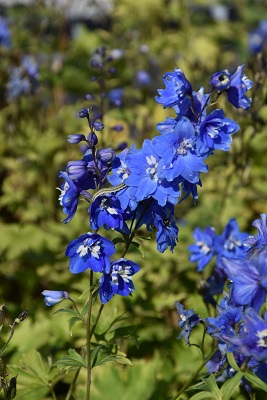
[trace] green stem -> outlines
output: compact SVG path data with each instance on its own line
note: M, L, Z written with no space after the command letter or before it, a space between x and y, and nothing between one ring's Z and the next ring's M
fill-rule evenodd
M75 385L81 369L81 367L79 367L76 371L74 377L72 381L66 397L65 400L70 400L72 395L73 394Z
M104 307L104 304L101 304L101 305L98 312L96 319L93 325L92 326L90 334L90 339L91 339L96 327L99 320L101 314Z
M208 357L204 359L204 360L196 371L189 380L180 390L175 397L172 398L172 400L178 400L179 396L186 390L198 375L200 371L204 368L208 361L214 356L217 351L217 348L213 350Z
M93 272L94 271L90 270L90 289L88 306L87 323L87 327L86 331L87 341L86 345L87 351L87 379L86 396L86 400L90 400L91 377L91 348L90 344L91 338L91 322L90 324L91 318L92 301L93 297Z

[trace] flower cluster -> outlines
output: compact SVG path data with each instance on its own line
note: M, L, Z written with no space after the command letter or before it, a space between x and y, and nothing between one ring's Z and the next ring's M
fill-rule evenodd
M105 303L115 294L126 296L134 290L132 276L139 270L139 266L124 257L137 230L144 224L150 233L156 232L157 250L163 253L168 247L172 252L178 240L178 228L175 221L174 207L191 194L194 200L198 197L197 186L201 184L200 174L209 171L204 161L217 150L227 151L230 147L232 136L239 128L236 122L225 117L223 109L213 109L208 113L208 108L215 102L224 90L233 106L247 108L246 92L251 86L248 79L242 72L243 67L239 67L233 75L226 73L226 82L222 85L221 72L213 75L209 92L205 93L203 87L197 92L193 91L191 84L179 68L165 74L163 78L165 89L159 90L155 100L165 108L172 108L176 114L175 118L170 117L157 125L158 135L144 141L141 149L127 148L118 153L111 147L97 149L98 137L104 128L103 119L103 109L96 112L89 108L81 109L78 117L87 119L89 127L89 135L75 134L68 136L69 143L75 144L84 142L87 147L82 159L69 162L65 172L61 172L60 177L65 180L60 189L59 199L66 217L64 223L70 222L76 213L79 199L83 197L90 205L88 209L90 228L95 233L88 232L70 243L65 253L70 259L70 272L79 273L88 269L102 274L99 281L101 302ZM118 261L112 261L116 250L113 243L97 233L100 228L117 231L122 234L126 246ZM225 249L223 255L237 251L235 225L231 226L225 233ZM107 71L106 66L110 59L102 48L95 60L92 60L92 66L102 71Z
M198 228L194 232L195 243L189 247L191 261L198 261L198 270L201 271L211 260L214 255L216 259L214 271L221 274L222 281L227 283L228 289L217 307L217 316L207 318L202 322L205 326L206 333L218 341L218 347L219 351L214 362L210 363L210 372L227 371L227 363L226 352L232 352L239 368L243 363L266 383L267 381L266 375L267 367L267 314L261 312L265 309L267 290L267 214L262 214L261 219L257 219L253 224L258 230L258 234L254 236L249 236L245 233L240 233L236 222L233 218L227 225L222 235L216 235L215 231L209 227L204 231ZM191 328L179 335L186 337L188 345L191 331L196 324L190 325L186 324ZM211 284L208 288L211 296L213 288ZM196 315L193 310L189 310L191 314ZM184 315L187 315L188 311L184 311ZM177 309L181 307L178 302Z

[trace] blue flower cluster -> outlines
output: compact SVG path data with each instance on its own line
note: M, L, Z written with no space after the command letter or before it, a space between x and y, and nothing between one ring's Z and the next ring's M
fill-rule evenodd
M215 231L209 227L203 231L197 227L194 233L195 243L188 248L191 252L190 261L198 261L198 270L200 271L211 261L212 257L217 257L214 269L215 273L219 273L222 280L221 290L225 282L228 288L225 292L217 307L217 313L216 317L210 317L203 321L198 317L198 321L203 323L208 334L218 341L219 352L216 356L216 360L209 364L210 372L227 371L227 363L226 352L232 352L239 367L246 362L248 367L265 382L267 382L267 315L265 311L267 290L267 214L262 214L261 219L257 219L253 224L258 230L258 234L254 236L249 236L245 233L240 233L236 222L233 218L227 225L222 235L216 235ZM189 324L194 314L193 310L183 311L183 330L179 337L184 336L188 345L191 331L196 324ZM210 296L216 292L211 284L208 288ZM177 309L180 322L181 305L177 303ZM206 292L206 301L208 297Z
M104 128L101 113L93 113L91 108L83 108L79 113L79 117L88 119L89 135L73 134L68 137L68 142L74 144L84 142L88 147L82 159L69 162L65 172L61 172L60 176L65 182L61 185L59 200L66 215L64 223L70 222L76 213L79 199L83 198L90 203L88 210L90 227L95 233L88 232L70 243L65 253L70 259L70 272L79 273L89 268L93 271L101 273L100 284L100 297L103 304L115 294L126 296L133 291L132 276L139 270L139 266L124 257L137 229L144 224L149 232L156 232L157 250L163 253L168 247L172 252L178 240L178 228L175 222L174 207L191 194L194 200L198 197L197 186L201 184L200 174L209 170L204 161L217 150L227 151L230 147L232 136L239 128L237 123L225 117L223 109L214 109L208 114L208 109L224 90L233 106L247 108L246 92L252 84L242 72L243 67L239 67L233 75L225 73L227 82L220 86L222 72L212 75L210 91L206 95L203 87L196 93L180 68L165 74L163 78L166 88L160 90L155 100L165 108L172 108L176 115L175 119L170 117L157 125L159 133L150 140L146 139L141 149L127 148L118 153L111 147L97 149L98 136ZM110 261L115 252L114 244L97 233L101 227L107 230L114 230L122 234L126 249L117 261ZM101 69L105 64L105 52L101 52ZM229 252L233 251L229 240Z

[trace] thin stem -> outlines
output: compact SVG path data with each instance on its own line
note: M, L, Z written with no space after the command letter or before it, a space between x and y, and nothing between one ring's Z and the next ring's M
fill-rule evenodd
M90 324L91 316L92 303L93 295L93 287L94 289L93 282L93 272L94 271L90 270L90 289L88 305L87 324L86 334L87 338L86 349L87 347L87 383L86 396L86 400L90 400L91 377L91 348L90 344L91 336L91 322Z
M48 385L50 386L50 388L53 400L57 400L57 397L53 389L52 385Z
M17 322L14 322L11 327L11 330L10 335L7 341L3 347L2 348L0 352L0 357L3 354L7 347L14 334L15 328L17 324L15 323Z
M217 348L215 348L210 354L207 358L204 359L204 360L196 371L183 387L180 390L176 396L171 399L173 400L178 400L179 396L186 390L198 375L200 371L204 368L208 361L214 356L217 351Z
M66 397L65 400L70 400L74 390L74 388L80 372L81 371L81 367L79 367L76 371L73 379L70 386ZM104 307L104 304L101 304L95 321L91 328L90 333L90 341L92 337L98 322L101 314Z
M66 397L65 400L70 400L74 390L75 385L81 369L81 367L79 367L76 371L74 377L72 381Z
M101 314L104 307L104 304L101 304L101 305L98 312L96 319L93 325L92 326L90 334L90 339L91 339L96 327L99 320Z

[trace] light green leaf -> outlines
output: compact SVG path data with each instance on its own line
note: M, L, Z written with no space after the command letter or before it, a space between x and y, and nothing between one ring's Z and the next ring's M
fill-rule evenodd
M72 337L72 329L74 326L76 322L80 322L81 320L81 318L73 317L71 318L70 318L68 322L69 324L69 333Z
M62 370L62 368L68 368L68 370L75 369L80 367L84 367L87 368L87 364L83 357L77 353L74 349L69 349L68 351L69 355L65 356L53 364L55 366L60 366Z
M242 376L243 378L243 373L240 371L239 371L230 379L227 380L223 385L220 390L222 397L223 400L230 400L232 395L234 392L239 386L241 382Z
M56 311L52 314L54 315L60 313L66 313L71 315L82 320L81 316L79 314L76 310L70 309L60 309Z
M140 243L133 241L132 241L131 245L132 245L137 248L140 252L143 258L145 257L144 251L143 248Z
M212 393L217 397L215 398L220 398L220 391L217 385L215 377L213 374L210 374L208 378L203 378L203 380L207 385L210 389Z
M234 370L239 371L239 368L235 360L233 353L227 353L227 359L229 363Z
M210 392L206 391L202 391L204 392L201 392L197 394L190 398L192 399L189 400L203 400L212 399L216 399L218 400L218 397Z

